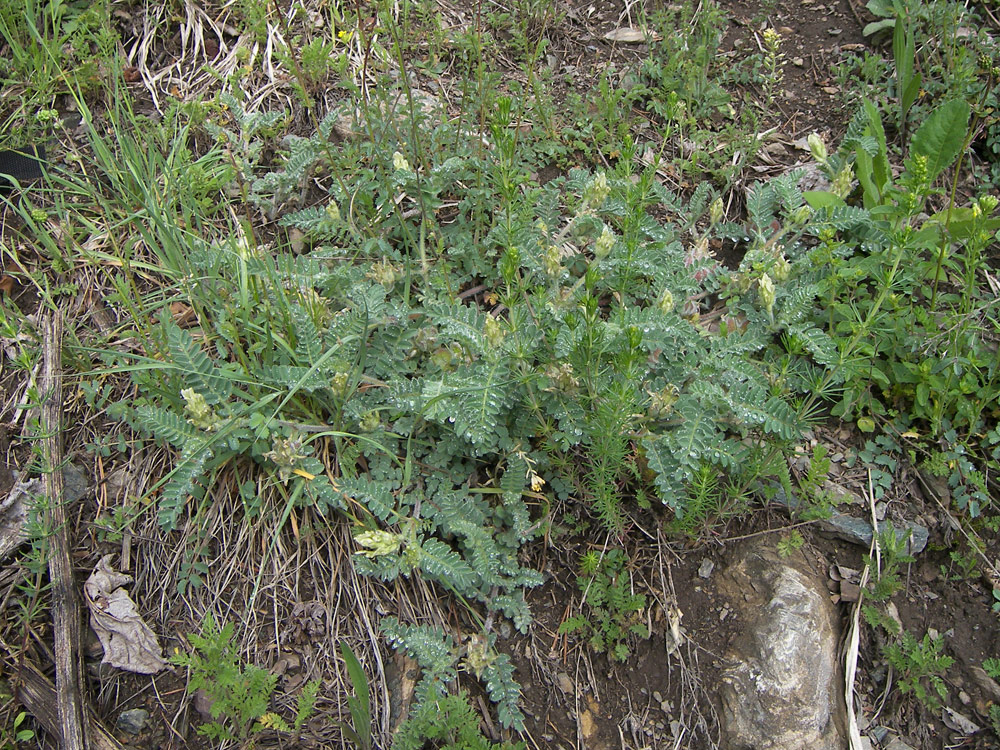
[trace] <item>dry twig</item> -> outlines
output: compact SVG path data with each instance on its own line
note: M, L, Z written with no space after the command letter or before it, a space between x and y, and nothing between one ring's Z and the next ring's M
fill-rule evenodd
M41 381L42 402L40 408L47 471L44 476L46 494L49 499L49 527L51 531L51 551L49 557L49 572L52 588L52 608L54 635L54 656L56 671L56 692L61 746L66 750L84 750L89 747L83 721L79 604L77 600L69 551L67 517L63 501L62 454L62 417L63 399L61 361L63 323L61 312L57 311L45 320L43 331L43 367Z

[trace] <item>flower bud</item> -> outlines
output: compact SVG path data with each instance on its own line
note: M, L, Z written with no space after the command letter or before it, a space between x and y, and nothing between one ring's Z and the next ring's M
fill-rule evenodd
M545 271L550 277L555 277L559 275L561 271L561 254L559 248L554 245L549 245L546 249L543 258L543 263Z
M600 237L596 240L594 252L595 258L602 259L609 255L616 241L616 237L613 231L606 225L602 229Z
M853 189L854 173L851 165L845 165L835 177L830 191L842 199L846 199Z
M361 418L359 424L359 430L364 433L370 433L375 431L380 426L381 422L379 414L376 410L368 410Z
M807 141L810 152L816 162L823 166L827 166L829 162L828 151L825 143L820 135L816 133L812 133L807 137Z
M208 403L203 395L191 388L181 390L180 394L185 401L185 411L190 415L187 421L194 426L206 430L214 430L218 427L221 420Z
M795 209L790 215L789 218L790 223L797 226L804 226L809 220L813 214L813 210L809 205L805 204Z
M779 32L771 26L763 31L763 39L766 47L770 53L774 54L779 49L782 38Z
M773 315L773 309L776 299L775 285L769 275L764 273L758 282L759 286L758 290L760 302L769 315Z
M358 532L354 537L355 541L362 547L361 554L371 559L381 556L396 554L403 542L403 536L380 529Z
M674 299L672 293L669 289L664 289L657 304L659 310L665 314L672 312L674 308Z
M983 216L990 216L1000 203L1000 198L994 195L984 195L977 200L977 204Z
M723 203L721 197L717 197L711 204L709 213L710 215L710 221L712 225L719 223L723 217Z
M484 325L483 335L490 347L495 349L500 345L504 338L506 333L503 327L494 317L487 315Z
M909 166L911 174L916 184L923 185L927 183L929 178L928 159L927 154L917 154L912 156L911 161Z
M341 371L336 373L331 377L330 384L330 390L336 398L344 398L347 394L349 386L349 373Z
M780 282L788 279L790 274L791 266L789 262L782 252L777 257L773 265L772 270L775 279Z
M604 202L610 192L610 189L605 172L599 172L585 188L583 197L584 205L582 211L599 208Z

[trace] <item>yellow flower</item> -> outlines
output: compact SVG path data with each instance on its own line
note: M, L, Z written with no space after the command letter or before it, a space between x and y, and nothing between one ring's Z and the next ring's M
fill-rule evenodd
M546 484L545 480L533 471L530 471L530 485L533 491L540 492Z
M354 535L355 540L363 549L358 553L372 560L377 557L396 554L403 542L402 536L383 530L372 530L360 532Z
M396 171L412 172L413 171L404 155L398 151L393 152L393 166Z

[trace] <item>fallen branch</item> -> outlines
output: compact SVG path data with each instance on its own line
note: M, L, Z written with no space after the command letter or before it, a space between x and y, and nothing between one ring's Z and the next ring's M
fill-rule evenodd
M62 332L63 328L61 312L57 311L45 319L43 327L43 367L41 379L41 425L44 435L44 448L46 464L44 477L45 493L49 500L48 520L51 546L48 563L52 594L52 610L54 634L55 686L60 743L63 750L85 750L89 747L83 721L82 692L82 671L80 641L80 614L70 558L66 509L64 505L62 467L62 418L63 401L61 359Z
M18 683L16 689L17 699L45 731L53 736L58 736L61 729L61 723L57 711L52 710L56 703L56 689L45 675L32 662L24 661L20 666ZM88 711L87 720L92 750L124 750L124 746Z

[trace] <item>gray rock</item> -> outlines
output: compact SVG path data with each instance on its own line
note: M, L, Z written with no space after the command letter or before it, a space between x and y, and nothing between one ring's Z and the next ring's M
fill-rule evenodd
M87 495L90 485L90 481L87 475L76 464L68 463L63 468L63 498L65 503L72 503L81 499Z
M818 525L821 530L840 539L870 548L872 540L872 527L870 521L839 513L835 513L831 518L820 521ZM893 525L898 541L902 541L909 533L909 540L906 552L912 556L925 550L929 535L927 528L915 522L906 522L899 529ZM880 533L886 533L890 527L890 521L880 521L878 525Z
M816 526L820 531L845 541L869 547L872 541L872 527L869 520L834 511L830 518L817 521ZM893 523L897 538L900 542L909 534L909 542L906 550L907 554L914 555L924 551L930 533L925 526L912 521L904 521L898 529ZM781 489L776 489L773 501L786 508L794 511L800 507L801 501L796 496L789 499ZM888 532L890 521L880 521L878 525L880 533Z
M731 750L843 750L846 745L841 724L843 713L838 677L836 616L823 580L813 573L801 552L782 560L769 540L758 540L739 549L734 561L719 578L719 591L729 599L742 627L727 656L721 687L723 733Z
M121 712L115 726L120 730L129 734L136 735L140 734L146 727L149 722L150 715L148 711L144 709L132 709Z

